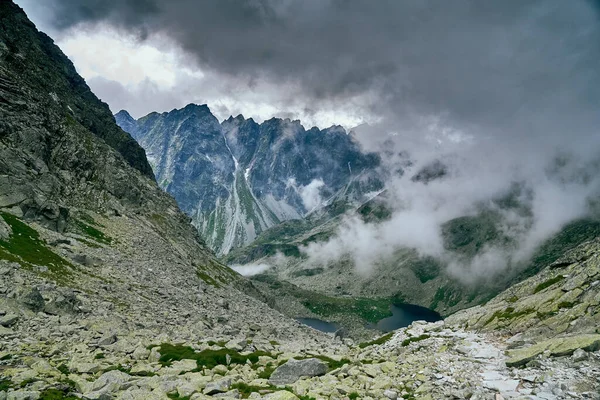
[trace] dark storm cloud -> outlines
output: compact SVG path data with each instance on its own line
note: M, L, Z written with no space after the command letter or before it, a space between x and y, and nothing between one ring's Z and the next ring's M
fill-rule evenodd
M531 0L487 1L465 0L382 0L375 2L363 0L203 0L49 0L54 12L55 27L62 29L86 23L104 22L139 33L160 34L172 38L202 66L230 76L298 83L310 107L324 98L339 100L367 92L378 99L372 103L374 113L389 115L413 113L442 114L458 123L497 128L517 135L526 131L587 131L599 122L600 86L600 26L597 2L582 0Z

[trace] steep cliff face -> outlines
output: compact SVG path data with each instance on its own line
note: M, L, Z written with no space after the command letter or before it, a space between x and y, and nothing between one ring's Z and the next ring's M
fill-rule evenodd
M372 192L381 189L383 185L376 172L379 162L378 155L362 153L357 143L340 126L321 130L314 128L307 131L299 122L274 118L261 124L241 116L231 117L220 124L205 105L199 106L191 104L182 109L160 114L152 113L136 121L124 110L114 116L121 127L132 134L146 150L159 184L176 198L182 209L192 216L195 225L211 247L220 254L226 254L232 249L249 243L264 230L283 221L300 218L340 196L350 202L362 202Z
M132 224L148 223L176 247L186 260L208 265L213 264L213 255L202 243L186 215L180 211L172 197L162 191L155 182L153 173L144 151L130 135L118 127L108 107L95 96L76 72L72 64L48 36L38 31L20 8L10 1L2 1L0 5L0 183L0 211L61 234L102 235L102 229L85 221L88 212L109 217L131 217ZM8 245L11 260L27 257ZM225 268L216 266L215 274L220 274Z

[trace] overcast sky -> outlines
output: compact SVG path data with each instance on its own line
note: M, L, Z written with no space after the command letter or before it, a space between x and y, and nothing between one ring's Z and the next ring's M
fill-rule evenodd
M426 185L410 180L410 173L386 183L394 212L390 221L376 226L350 219L335 237L306 250L315 260L326 260L349 251L360 270L371 270L374 260L399 246L415 247L424 253L439 256L443 250L440 226L447 220L467 214L518 186L523 188L521 200L532 212L524 217L508 210L503 230L514 238L518 248L510 250L491 248L457 272L458 276L490 276L490 270L503 271L512 260L527 258L535 248L569 221L591 214L600 193L600 26L599 1L588 0L94 0L17 0L37 25L53 37L99 96L116 112L124 107L136 118L152 111L166 111L192 103L207 103L220 120L240 113L260 121L274 116L298 118L308 127L340 124L348 128L361 125L355 132L367 150L381 151L384 164L404 163L407 149L415 169L437 159L449 166L449 176Z
M37 25L52 36L95 91L115 112L124 107L137 117L152 111L165 111L191 102L206 103L221 118L240 113L262 119L274 116L287 116L323 126L339 123L347 127L366 122L388 121L394 125L429 118L446 121L449 125L476 131L496 130L508 134L565 134L567 129L578 134L599 123L600 77L600 27L597 2L589 0L452 0L178 0L17 0Z

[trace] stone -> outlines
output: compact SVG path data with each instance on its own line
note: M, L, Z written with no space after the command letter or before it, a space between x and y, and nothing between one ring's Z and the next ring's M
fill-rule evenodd
M19 317L15 314L6 314L5 316L1 317L0 318L0 325L6 327L10 327L16 323L18 321Z
M300 360L290 359L284 364L280 366L274 371L269 380L269 383L276 385L281 385L292 384L302 377L312 377L324 375L326 374L328 369L327 365L321 360L314 358Z
M124 383L128 382L131 378L131 376L121 371L115 370L106 372L100 376L97 380L93 382L92 387L93 391L102 389L106 389L107 387L114 388L120 388Z
M143 346L139 346L132 352L132 357L137 360L147 360L150 354L150 350L147 349Z
M70 369L81 374L86 373L95 373L100 371L101 369L100 365L96 363L82 362L75 361L77 362L72 362L70 366Z
M575 362L578 362L583 361L588 359L589 357L588 353L584 350L580 349L576 349L578 350L575 350L572 356L572 360Z
M40 392L36 391L30 391L18 390L13 392L9 392L7 395L7 400L38 400L40 397Z
M9 239L12 234L12 230L10 226L5 222L3 218L0 218L0 240L5 241Z
M21 301L26 307L35 312L42 311L45 305L45 302L41 294L38 289L34 287L27 292L21 299Z
M76 297L75 293L69 291L64 293L60 293L51 301L46 303L44 308L44 312L48 314L55 315L72 314L76 313L80 311L81 301Z
M505 364L510 367L523 366L538 356L547 353L552 356L567 356L572 354L578 349L589 351L595 351L600 349L600 334L588 334L559 338L555 338L540 342L529 347L521 348L507 351L508 359Z
M263 399L274 400L291 400L298 399L298 397L292 393L286 390L280 390L282 391L277 391L273 393L268 394L262 397Z
M15 333L14 332L12 329L1 326L0 327L0 337L5 336L9 336Z
M101 346L106 346L114 344L117 340L117 336L114 334L111 334L104 336L98 340L98 345Z
M232 382L232 378L224 378L208 383L203 391L204 394L209 395L213 395L219 393L224 393L228 391L230 387Z
M391 400L395 400L398 398L398 394L396 391L388 389L383 392L383 395L387 398Z

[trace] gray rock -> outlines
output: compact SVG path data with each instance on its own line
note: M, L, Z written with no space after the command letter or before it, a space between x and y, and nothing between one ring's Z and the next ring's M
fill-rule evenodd
M105 346L113 344L117 341L117 337L115 334L111 334L103 337L98 340L98 345L101 346Z
M211 395L228 392L232 382L232 378L224 378L222 379L208 383L204 389L203 393L207 395Z
M21 302L28 308L33 311L37 312L44 310L45 302L43 298L38 289L34 287L29 291L21 298Z
M23 391L19 390L14 392L9 392L7 396L7 400L38 400L40 397L40 392L36 391Z
M131 379L131 376L121 371L115 370L106 372L100 376L97 380L93 382L91 389L93 391L114 392L121 389L121 387Z
M575 350L572 356L572 360L575 362L578 362L586 360L590 357L589 356L587 352L581 349L576 349L578 350Z
M299 360L291 359L287 362L276 369L271 376L269 383L276 385L281 385L292 384L302 377L309 377L320 376L326 374L328 369L327 365L321 360L314 358Z
M0 218L0 240L1 240L5 241L9 239L10 235L12 235L12 230L10 226L5 222L3 218Z
M18 321L19 317L15 314L8 314L0 318L0 325L5 327L9 327L13 325Z
M54 300L49 302L45 304L44 311L49 314L54 315L71 314L76 313L80 311L81 302L76 296L74 292L68 291L67 292L58 294Z

